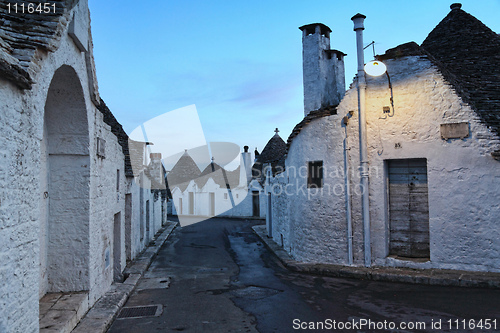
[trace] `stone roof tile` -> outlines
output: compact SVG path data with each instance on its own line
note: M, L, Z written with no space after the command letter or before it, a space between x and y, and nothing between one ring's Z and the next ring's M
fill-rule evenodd
M48 51L54 51L58 47L60 39L64 30L69 22L69 12L78 2L78 0L51 0L50 3L55 3L55 13L41 14L37 12L31 13L9 10L8 6L19 2L20 1L8 0L0 2L0 76L13 82L22 89L31 89L33 82L33 75L37 67L33 60L38 49L42 49Z
M111 127L111 131L117 138L119 143L122 148L123 153L125 157L125 175L129 177L133 177L134 175L132 167L129 146L129 137L123 129L122 125L118 122L110 110L102 99L100 99L100 104L96 107L103 115L103 121Z
M183 192L189 184L190 181L199 178L201 174L200 170L194 161L191 157L186 151L177 162L172 169L167 175L168 188L172 189L175 187L179 187Z
M450 12L430 33L420 46L426 51L438 62L437 64L446 80L451 83L458 95L476 111L482 121L498 135L500 135L500 36L494 32L475 17L460 9L461 6L456 6Z

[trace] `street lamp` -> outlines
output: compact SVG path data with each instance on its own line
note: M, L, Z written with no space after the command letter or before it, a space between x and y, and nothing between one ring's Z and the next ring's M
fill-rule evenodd
M364 70L368 75L373 76L378 76L382 75L387 72L385 71L387 70L386 65L382 62L377 60L373 60L369 62L364 66Z

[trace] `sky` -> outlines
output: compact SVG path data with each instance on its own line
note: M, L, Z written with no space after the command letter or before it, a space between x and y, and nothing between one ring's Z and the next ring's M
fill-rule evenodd
M331 48L345 52L346 88L351 83L356 71L356 44L351 17L357 13L366 14L364 37L365 45L375 40L375 52L381 55L385 50L410 41L421 44L430 31L448 14L452 1L436 0L404 1L343 1L331 0L299 1L291 0L260 1L194 1L152 0L148 1L110 0L89 0L95 59L100 95L129 135L147 122L176 135L168 154L208 142L229 142L261 151L274 133L275 128L279 128L281 137L286 141L293 128L303 117L302 60L301 32L297 27L312 23L323 23L331 28ZM500 34L500 0L462 0L462 9L475 16L494 31ZM178 122L165 120L164 114L171 111L194 110L200 119L193 119L194 126L179 130ZM365 61L372 60L373 52L369 47L365 52Z

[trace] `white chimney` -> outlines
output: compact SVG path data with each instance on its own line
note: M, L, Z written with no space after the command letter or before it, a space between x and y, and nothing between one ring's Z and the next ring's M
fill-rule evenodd
M250 181L252 176L252 163L251 154L248 150L249 148L248 146L244 146L244 151L241 155L240 162L240 179L239 186L246 187Z
M317 110L321 108L338 104L344 95L345 89L344 53L340 51L330 49L330 37L331 29L325 25L318 22L313 24L305 25L299 28L302 32L303 56L303 74L304 96L304 112L305 116L311 111Z

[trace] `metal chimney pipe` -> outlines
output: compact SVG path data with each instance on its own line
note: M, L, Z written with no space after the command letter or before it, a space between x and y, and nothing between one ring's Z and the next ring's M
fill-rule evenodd
M366 102L365 98L366 88L366 80L364 70L364 49L363 40L364 20L366 16L358 13L350 19L354 22L354 31L356 32L357 54L358 67L357 76L358 105L359 121L360 167L362 198L362 215L363 223L364 245L364 262L366 267L371 267L371 255L369 198L369 176L367 152L366 119Z

